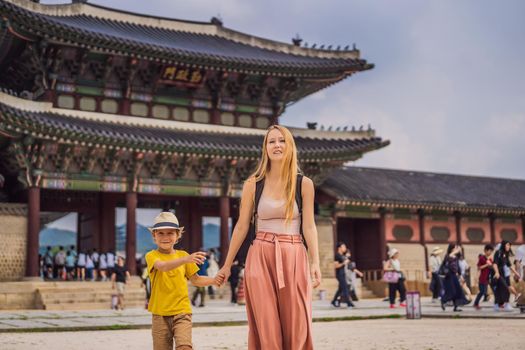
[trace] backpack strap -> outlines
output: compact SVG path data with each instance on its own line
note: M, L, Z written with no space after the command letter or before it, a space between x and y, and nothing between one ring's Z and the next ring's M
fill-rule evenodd
M300 221L300 233L303 239L303 243L307 249L307 244L305 238L304 239L303 227L303 223L302 192L302 183L303 175L301 174L297 174L296 188L295 197L296 202L298 206Z
M250 237L251 242L249 243L253 244L254 239L255 241L257 231L256 227L257 223L257 215L258 207L262 194L264 187L264 178L256 182L256 186L254 200L254 206L253 213L252 222L255 228L252 233L252 237Z

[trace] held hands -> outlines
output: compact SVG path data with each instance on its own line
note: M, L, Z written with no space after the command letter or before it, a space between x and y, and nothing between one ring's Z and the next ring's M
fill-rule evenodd
M320 268L318 263L312 263L310 267L310 271L312 282L312 284L313 288L317 288L320 285L321 281L321 275Z
M185 259L187 260L184 262L189 263L194 263L198 265L199 265L203 264L206 259L206 253L204 252L196 252L190 255L188 255Z
M215 283L220 287L222 287L223 284L227 282L229 278L231 273L231 269L230 267L225 265L219 271L215 277Z

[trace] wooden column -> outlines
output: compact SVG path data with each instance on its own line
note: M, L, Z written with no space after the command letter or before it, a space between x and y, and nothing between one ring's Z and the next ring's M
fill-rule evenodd
M136 274L136 263L135 259L136 251L136 219L137 197L137 192L127 192L126 195L126 210L127 208L126 217L126 265L131 275Z
M120 113L118 113L124 115L128 115L130 114L130 110L131 102L129 99L123 99L121 100L120 109Z
M219 125L221 124L220 115L221 113L219 109L217 108L213 108L211 111L211 123L214 124Z
M496 240L495 223L496 218L494 214L494 213L489 213L490 231L490 240L492 245L494 245L496 244Z
M229 234L228 220L230 216L230 200L228 196L221 196L219 202L220 200L220 254L221 252L220 259L220 264L223 264L227 254L230 241Z
M200 198L196 197L191 197L189 201L190 205L189 210L189 215L191 227L190 226L191 241L190 239L191 252L197 251L201 249L203 244L202 221L202 216L200 210Z
M40 217L40 187L30 187L28 190L28 215L27 238L27 246L26 269L26 277L39 277L39 263L38 259L39 245Z
M100 251L101 253L115 250L115 209L116 203L113 196L108 193L101 193L99 199L99 209L98 213L99 217L99 237Z
M454 212L456 232L457 238L456 236L456 241L458 245L460 245L462 244L461 231L461 213L457 211L455 212Z
M522 243L525 244L525 215L523 215L521 216L522 228Z
M420 238L420 243L423 247L424 249L425 271L428 271L429 267L429 258L428 249L426 245L424 219L425 221L425 214L424 209L420 209L416 212L418 213L418 219Z
M386 260L387 258L387 251L386 246L387 248L386 237L386 209L382 207L380 209L379 207L380 219L380 235L379 240L380 256L382 261Z

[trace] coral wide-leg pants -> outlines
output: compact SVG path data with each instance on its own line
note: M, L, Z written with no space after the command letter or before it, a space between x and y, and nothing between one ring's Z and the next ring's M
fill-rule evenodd
M259 232L248 252L245 270L245 283L246 305L249 326L248 349L253 350L308 350L313 349L311 330L312 318L311 303L312 295L307 253L300 235L285 235Z

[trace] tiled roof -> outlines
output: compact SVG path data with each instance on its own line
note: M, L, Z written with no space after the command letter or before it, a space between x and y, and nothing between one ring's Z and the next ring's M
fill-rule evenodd
M67 143L79 142L87 144L108 146L112 147L175 153L216 155L237 157L258 158L260 154L260 149L263 139L263 135L259 133L248 134L244 132L245 128L227 127L216 126L216 132L200 128L195 123L195 130L154 126L139 125L134 121L138 118L113 115L113 120L119 119L130 121L120 123L68 116L67 114L22 110L0 102L0 128L10 133L21 135L30 135L36 138L44 138ZM310 137L296 136L296 141L301 161L328 161L332 160L343 161L353 159L365 152L387 146L388 142L376 137L349 139L317 139ZM239 133L235 135L235 129L239 129ZM228 133L220 131L227 128ZM177 121L172 123L177 126ZM67 109L62 112L67 113Z
M374 168L348 167L333 170L322 185L324 191L342 201L348 203L365 203L402 205L407 204L435 207L447 207L456 209L467 208L484 208L525 210L525 180L444 174Z
M36 36L71 43L75 45L99 48L115 52L131 52L136 55L225 69L238 69L261 72L304 74L320 73L343 74L349 71L358 71L373 68L365 60L359 59L359 51L328 51L300 48L285 44L249 36L215 25L214 30L205 29L214 25L201 23L198 27L205 30L193 30L191 24L182 22L180 27L147 25L140 21L128 21L119 16L114 19L110 16L100 17L78 11L65 11L69 8L97 10L94 5L81 4L56 6L51 7L56 11L44 11L49 6L36 4L31 6L42 11L31 10L29 5L22 7L19 0L0 0L0 16L9 19L10 25ZM104 13L111 12L122 15L118 11L105 9Z

